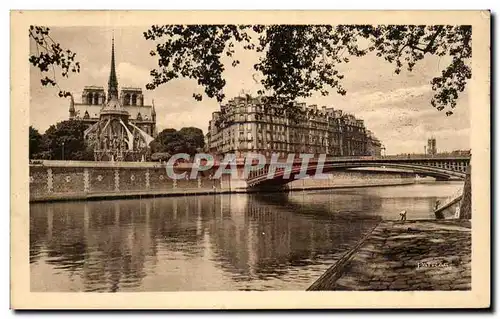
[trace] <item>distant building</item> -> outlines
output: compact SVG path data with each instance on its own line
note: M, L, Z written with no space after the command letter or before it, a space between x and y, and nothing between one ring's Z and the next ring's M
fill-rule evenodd
M367 155L376 156L381 156L383 147L382 144L378 138L376 138L372 131L368 130L367 131Z
M315 105L306 106L304 102L296 105L299 111L294 120L287 116L282 106L273 103L273 99L266 97L253 97L247 96L234 98L225 105L221 105L220 111L214 112L209 123L208 132L205 139L207 151L216 154L234 153L238 156L242 156L250 151L268 156L275 152L281 157L285 157L289 154L297 153L327 154L329 156L361 156L369 154L367 133L363 121L350 114L345 114L340 110L324 107L319 108ZM375 148L379 147L374 139L370 147Z
M95 86L86 86L83 90L81 103L75 103L72 95L69 110L69 118L87 123L88 127L84 134L85 139L94 149L95 161L134 161L143 160L148 153L149 145L156 133L156 114L154 105L144 105L144 97L140 88L122 88L119 95L114 53L114 40L113 40L111 56L111 63L107 95L103 87Z
M430 155L435 155L437 154L436 141L435 137L432 137L428 139L427 144L427 154Z
M471 151L470 149L468 150L455 150L451 152L451 155L458 156L471 156Z

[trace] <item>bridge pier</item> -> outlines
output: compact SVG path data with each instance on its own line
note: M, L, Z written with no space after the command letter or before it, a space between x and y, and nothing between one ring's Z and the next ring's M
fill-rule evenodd
M243 177L243 169L239 167L238 167L237 171L237 175L229 174L223 174L221 177L221 189L232 192L242 192L246 191L248 187L248 183L247 182Z

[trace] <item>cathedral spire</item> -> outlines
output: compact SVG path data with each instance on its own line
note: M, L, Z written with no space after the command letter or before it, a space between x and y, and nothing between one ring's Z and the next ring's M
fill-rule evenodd
M70 97L70 103L69 112L70 118L74 118L75 114L74 101L73 94L71 94Z
M154 103L154 98L152 101L152 106L151 115L154 122L156 119L156 113Z
M111 62L111 66L108 84L108 101L113 97L117 98L118 100L118 84L115 67L114 43L114 34L112 40Z

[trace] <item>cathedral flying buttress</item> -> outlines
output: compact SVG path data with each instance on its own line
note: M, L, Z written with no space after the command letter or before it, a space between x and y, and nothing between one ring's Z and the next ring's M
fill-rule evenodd
M107 95L103 87L93 86L86 86L83 91L82 98L82 103L75 103L72 95L69 112L71 119L83 121L89 125L84 133L84 137L89 146L93 148L95 161L143 161L147 159L150 150L149 145L156 135L156 114L154 104L150 106L144 104L144 97L140 88L122 88L119 96L117 75L115 67L114 38L112 42L111 63Z

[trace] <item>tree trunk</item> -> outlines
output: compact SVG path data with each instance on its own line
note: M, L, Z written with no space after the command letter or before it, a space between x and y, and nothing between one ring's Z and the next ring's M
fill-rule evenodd
M471 219L471 165L469 165L467 169L467 170L464 187L462 200L460 206L460 219Z

